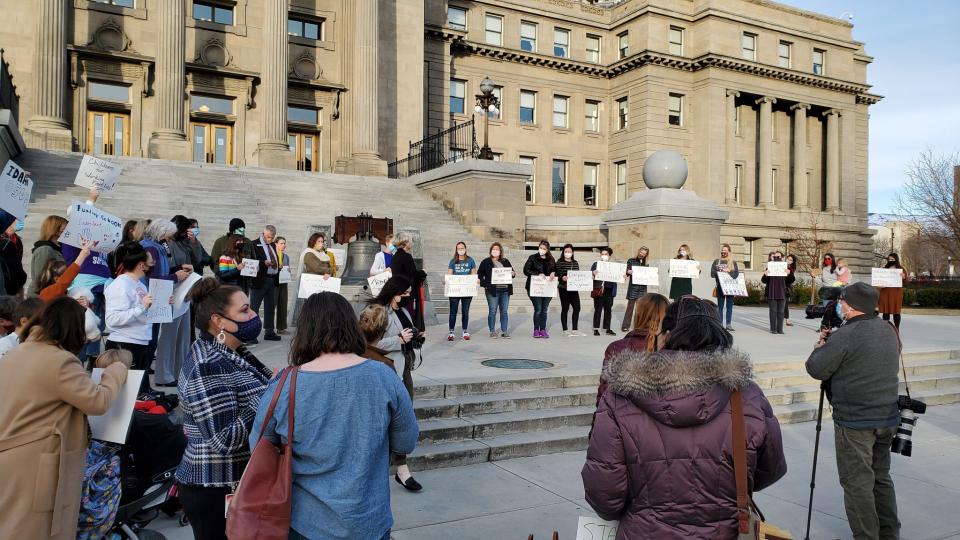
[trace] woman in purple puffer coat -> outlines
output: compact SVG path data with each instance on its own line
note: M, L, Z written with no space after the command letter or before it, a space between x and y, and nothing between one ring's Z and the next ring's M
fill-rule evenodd
M747 355L731 348L733 337L722 328L715 305L702 299L681 299L677 325L669 335L665 349L656 353L626 350L612 358L604 373L609 385L597 411L582 474L586 500L602 519L621 520L617 540L658 539L733 539L737 537L736 491L732 452L732 424L729 401L731 391L739 389L743 396L748 459L748 479L753 492L764 489L787 473L779 424L766 397L751 379L752 365Z

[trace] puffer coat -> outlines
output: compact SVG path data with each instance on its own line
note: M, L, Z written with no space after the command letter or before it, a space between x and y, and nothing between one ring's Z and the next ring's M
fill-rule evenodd
M626 350L612 358L604 373L609 385L597 412L582 475L587 503L604 519L621 521L616 540L665 539L736 539L736 493L732 451L732 425L729 402L731 390L740 389L743 397L747 445L750 491L762 490L787 473L779 424L760 388L751 381L751 364L747 355L731 349L712 353L663 350L649 353Z

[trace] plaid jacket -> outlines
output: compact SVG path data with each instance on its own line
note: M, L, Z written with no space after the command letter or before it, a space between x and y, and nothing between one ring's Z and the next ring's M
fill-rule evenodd
M212 336L204 333L199 336L184 361L179 379L178 390L183 417L183 425L188 444L176 473L177 481L187 485L233 487L238 483L250 456L248 441L249 430L253 424L261 398L271 377L271 371L242 347L236 351L218 343Z

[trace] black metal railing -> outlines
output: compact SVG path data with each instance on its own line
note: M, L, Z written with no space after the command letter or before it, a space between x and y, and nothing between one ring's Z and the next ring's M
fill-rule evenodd
M479 146L477 142L475 122L472 117L470 120L427 137L420 141L410 143L408 157L393 162L388 165L388 177L393 178L405 178L419 173L437 168L448 163L454 162L469 158L476 158L479 154Z
M13 79L9 69L9 65L4 58L3 49L0 49L0 109L9 109L15 121L19 124L19 97L16 92L16 87L13 83Z

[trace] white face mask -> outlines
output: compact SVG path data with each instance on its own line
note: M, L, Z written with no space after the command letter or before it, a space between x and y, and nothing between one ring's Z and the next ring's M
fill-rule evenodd
M679 254L682 256L686 256L687 255L687 251L685 250L680 250Z
M607 255L601 255L601 261L607 261L609 260L609 256Z
M465 255L466 251L464 250L458 249L457 252L458 255L461 256Z
M567 251L564 252L564 257L567 259L572 259L574 253Z
M545 248L539 248L538 251L540 256L545 256L547 252L547 249Z
M491 252L491 256L496 257L500 257L500 253L501 254L500 250L492 250Z

